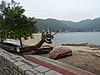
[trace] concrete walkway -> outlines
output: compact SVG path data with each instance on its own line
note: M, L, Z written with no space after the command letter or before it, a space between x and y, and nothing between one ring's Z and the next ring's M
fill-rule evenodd
M56 74L55 74L51 71L47 73L49 74L44 74L46 75L96 75L92 73L81 69L75 67L67 64L62 63L58 61L46 58L47 57L43 57L36 55L26 55L26 59L27 59L33 62L34 63L38 64L44 67L46 67L44 69L45 71L47 67L49 69L55 71ZM42 68L38 68L38 71L43 69L43 68L41 69Z

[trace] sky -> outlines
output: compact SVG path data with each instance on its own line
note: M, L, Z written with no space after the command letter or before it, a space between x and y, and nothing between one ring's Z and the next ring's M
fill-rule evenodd
M100 0L13 0L19 2L20 2L20 6L21 4L26 11L25 14L28 16L42 19L51 18L55 18L53 19L72 21L76 22L86 19L93 19L99 17L100 17ZM11 0L7 0L5 1L9 1Z

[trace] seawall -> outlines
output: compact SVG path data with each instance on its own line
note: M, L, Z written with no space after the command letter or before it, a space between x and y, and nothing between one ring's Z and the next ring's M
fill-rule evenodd
M47 58L36 55L30 55L24 56L27 58L25 58L21 56L17 55L7 52L4 50L0 48L0 70L2 70L3 74L6 75L94 75L94 74L84 70L77 68L67 64L64 64L55 60L54 60Z

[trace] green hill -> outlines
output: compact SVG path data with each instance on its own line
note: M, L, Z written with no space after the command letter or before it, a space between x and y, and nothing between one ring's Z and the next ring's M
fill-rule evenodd
M37 21L36 25L39 32L41 31L41 27L43 27L44 30L47 31L47 28L50 27L50 31L54 32L60 30L62 32L70 31L74 31L74 28L72 28L68 26L62 22L58 20L54 19L44 19L46 20L41 19L37 19Z
M90 19L83 20L79 22L75 22L67 21L60 21L62 22L68 26L72 28L75 28L79 31L100 31L100 18L96 18L92 20Z

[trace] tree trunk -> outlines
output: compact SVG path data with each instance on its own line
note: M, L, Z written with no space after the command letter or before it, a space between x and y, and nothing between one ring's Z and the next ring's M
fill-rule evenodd
M21 38L21 36L19 38L21 48L23 46Z
M4 41L2 37L1 36L1 41L3 44L3 40Z

